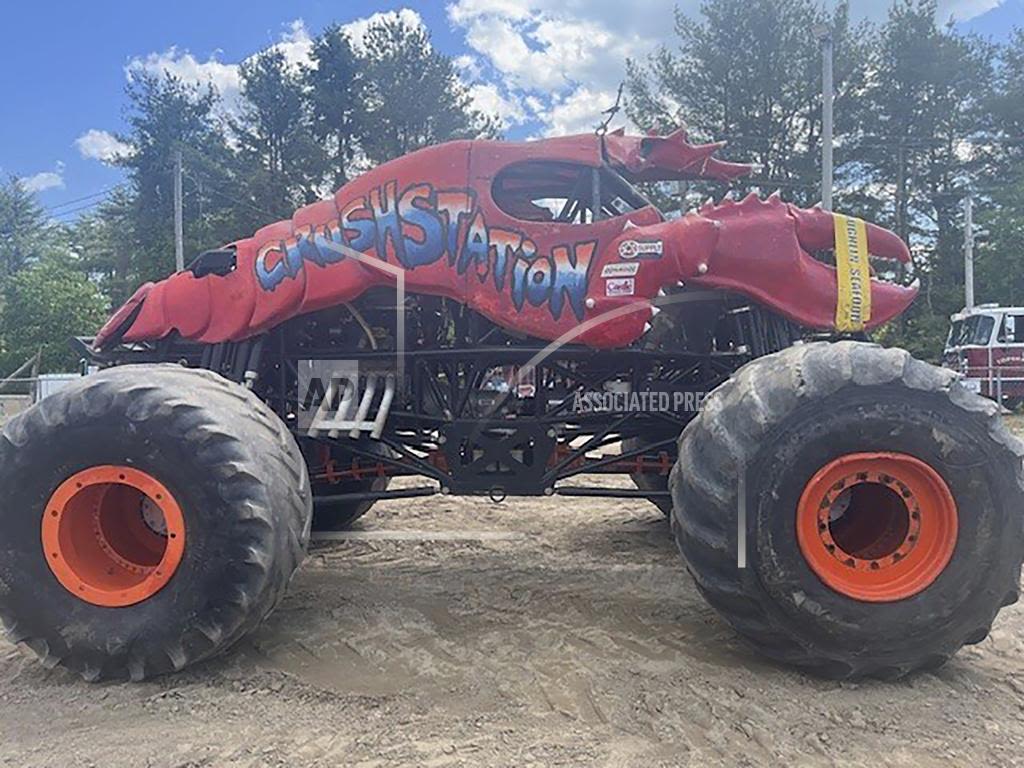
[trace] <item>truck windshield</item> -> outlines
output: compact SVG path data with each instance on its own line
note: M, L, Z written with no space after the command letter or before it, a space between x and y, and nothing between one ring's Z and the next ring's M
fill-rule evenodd
M971 345L978 346L988 346L995 323L995 318L990 315L975 315L967 318L964 322L958 339L952 340L955 346Z

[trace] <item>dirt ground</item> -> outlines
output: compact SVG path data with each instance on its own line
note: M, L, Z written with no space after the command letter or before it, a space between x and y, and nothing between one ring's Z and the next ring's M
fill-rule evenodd
M379 504L360 525L357 539L318 543L282 605L265 625L226 657L172 677L135 685L89 685L59 670L49 671L0 640L0 765L33 766L508 766L844 765L849 766L1024 765L1024 608L1006 609L988 640L964 651L945 668L897 683L837 683L814 679L761 661L704 605L684 571L659 511L643 501L511 500L504 503L440 497Z

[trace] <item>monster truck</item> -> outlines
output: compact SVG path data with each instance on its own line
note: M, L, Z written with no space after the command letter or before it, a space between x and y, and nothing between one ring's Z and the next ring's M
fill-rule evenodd
M347 526L377 500L438 494L602 496L649 499L670 514L672 533L698 589L737 632L770 657L827 675L896 677L937 664L985 637L999 608L1016 601L1022 554L1022 447L1002 426L995 405L963 389L956 374L866 342L867 332L903 312L918 289L874 272L869 257L907 263L910 251L893 233L860 220L752 195L668 219L635 187L637 183L706 178L728 183L750 169L715 157L719 144L693 145L683 131L639 138L617 131L525 142L458 141L424 149L383 165L285 220L195 259L187 269L139 290L82 349L101 369L6 424L0 444L0 615L9 637L88 679L142 678L174 670L221 652L257 625L279 601L306 548L311 528ZM597 474L629 475L636 485L585 483ZM422 479L389 487L398 475Z

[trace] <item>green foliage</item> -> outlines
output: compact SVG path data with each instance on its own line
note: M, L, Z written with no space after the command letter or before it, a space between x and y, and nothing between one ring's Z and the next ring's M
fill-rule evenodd
M246 179L254 205L274 218L286 218L300 205L316 200L324 159L312 131L300 73L289 67L282 52L275 48L258 54L241 65L242 108L240 117L231 121L232 130L239 144L239 158L247 174Z
M864 171L864 184L877 188L892 185L892 196L877 210L876 217L910 242L914 248L916 272L923 284L921 297L897 326L903 344L923 350L925 358L938 359L951 314L963 307L963 245L962 202L972 179L982 178L987 158L972 145L986 141L992 132L985 105L991 94L995 51L990 44L936 25L936 6L932 0L898 0L879 32L868 63L871 74L864 96L867 117L858 132L859 144L851 156Z
M786 198L805 205L820 198L820 53L813 27L827 22L834 30L837 207L893 228L911 243L922 294L907 314L882 332L886 339L933 360L940 354L951 314L963 307L962 202L969 188L995 190L991 197L981 196L977 208L994 235L979 257L978 300L998 300L1002 296L1024 297L1021 270L1010 262L1020 234L1021 198L1009 189L1011 159L1024 148L1020 141L1024 122L1024 32L1002 48L937 24L935 0L896 0L883 25L850 27L847 5L841 3L831 16L810 0L705 0L699 21L677 14L678 51L660 50L645 63L629 62L629 113L640 126L664 129L685 120L698 137L730 140L729 157L754 161L759 168L749 183L765 191L780 187Z
M59 230L49 220L33 194L27 191L19 180L12 177L0 186L0 286L8 278L25 267L54 252L59 246Z
M381 163L425 146L451 139L496 135L496 124L471 108L471 98L458 80L451 59L433 49L425 29L407 26L400 19L386 19L368 27L363 42L365 50L363 61L366 90L365 129L362 138L362 148L372 163Z
M996 123L1007 136L1024 137L1024 29L1016 29L1009 42L998 53L998 63L993 91L990 96L988 107ZM1019 140L1009 148L1013 153L1019 155L1024 148Z
M67 258L47 257L20 271L7 280L3 288L4 309L0 317L0 370L10 372L41 350L41 372L73 370L79 359L69 346L71 336L92 334L107 316L108 303L94 284Z
M337 25L331 25L314 41L311 53L311 66L304 71L305 84L312 131L323 150L325 166L323 172L331 188L338 188L349 180L365 122L366 92L366 78L360 59L355 53L348 38Z
M15 178L0 187L0 376L8 374L41 350L43 371L65 369L77 362L68 345L70 336L92 333L106 315L109 305L98 289L72 259L67 242L68 233L64 228L52 223L36 200Z
M224 168L232 163L233 155L228 146L226 128L219 116L219 97L212 88L200 88L168 74L164 76L133 72L127 91L129 134L121 137L133 150L119 162L128 169L131 209L128 221L133 248L130 271L134 279L141 281L161 278L174 270L173 213L173 173L176 152L181 151L189 171L184 182L185 253L190 256L221 242L226 233L241 232L253 219L230 193L234 176ZM110 213L115 220L121 213L117 207Z
M140 271L140 266L145 266L138 257L141 246L136 238L135 201L129 187L121 186L114 189L97 209L88 213L78 220L71 233L71 250L81 256L76 265L94 281L109 298L114 306L120 306L146 278L146 274Z
M849 30L846 5L842 4L829 16L813 0L705 0L698 19L676 12L677 52L662 47L646 63L628 62L628 113L642 128L666 131L684 123L698 139L729 141L729 155L755 163L759 168L749 185L772 190L780 187L788 199L806 204L820 199L820 53L813 26L830 22L835 28L835 81L837 86L836 115L848 114L843 105L854 104L863 79L861 30ZM718 185L698 184L699 194L725 191Z
M979 217L981 226L988 235L981 239L975 252L976 276L976 291L980 287L981 291L978 295L979 301L994 301L1006 306L1024 306L1024 166L1024 162L1018 162L1007 169L1007 179L993 192L989 208Z

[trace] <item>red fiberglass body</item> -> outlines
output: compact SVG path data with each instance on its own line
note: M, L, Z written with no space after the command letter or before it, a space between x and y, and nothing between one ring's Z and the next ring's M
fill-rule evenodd
M740 292L803 326L827 330L835 325L837 272L809 254L833 247L833 215L819 209L800 209L774 196L763 200L752 195L740 202L726 201L668 221L653 206L641 205L574 223L540 209L535 199L546 194L530 181L539 167L556 182L559 175L604 167L630 182L704 177L727 180L746 174L750 167L714 159L718 144L691 145L682 129L668 136L582 135L527 142L459 141L427 148L382 165L341 188L333 198L304 207L287 220L265 226L249 238L234 242L235 268L228 273L197 277L188 269L158 283L143 285L100 331L96 347L161 338L175 332L187 339L208 343L244 340L301 314L351 301L374 285L393 285L403 272L406 292L445 296L468 305L503 327L547 341L562 337L594 347L616 347L635 341L642 333L659 289L675 284ZM892 318L908 307L917 290L871 278L871 328ZM892 232L868 224L867 241L871 255L907 262L910 252Z

